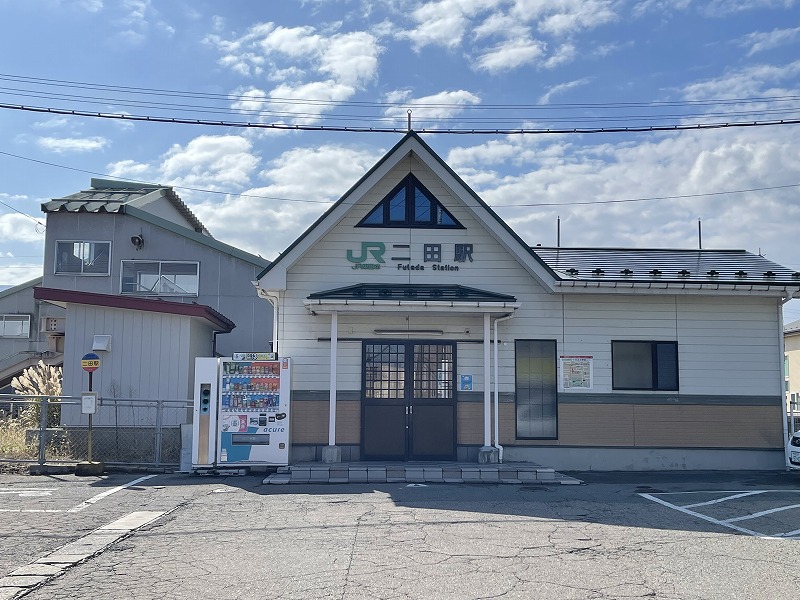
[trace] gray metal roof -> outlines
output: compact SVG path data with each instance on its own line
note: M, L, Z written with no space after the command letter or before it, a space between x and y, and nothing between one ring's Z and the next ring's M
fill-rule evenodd
M532 247L533 251L563 280L586 281L621 281L637 283L651 283L657 281L675 283L706 283L755 284L771 286L800 286L800 273L745 250L694 250L660 249L576 248Z
M161 196L165 197L180 214L184 217L194 230L206 235L210 235L207 229L174 191L172 187L155 184L149 184L91 178L91 189L85 190L43 203L41 207L44 213L64 212L123 213L128 205L141 208L149 202Z
M795 333L800 332L800 320L796 320L789 323L784 326L784 333L786 334L791 333Z

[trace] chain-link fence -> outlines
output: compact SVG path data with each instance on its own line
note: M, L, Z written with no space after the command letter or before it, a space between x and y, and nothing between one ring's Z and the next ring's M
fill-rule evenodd
M0 462L75 462L88 460L101 461L108 464L163 466L179 465L181 454L181 424L191 423L192 400L157 400L101 398L89 428L89 415L81 414L81 398L60 397L0 395Z

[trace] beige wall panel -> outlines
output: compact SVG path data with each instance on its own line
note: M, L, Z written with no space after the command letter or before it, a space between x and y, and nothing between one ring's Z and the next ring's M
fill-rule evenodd
M696 447L741 448L782 448L782 424L780 407L694 406L658 406L636 405L635 410L636 446Z
M336 444L360 444L361 412L361 404L357 401L337 401L336 424Z
M560 444L579 446L632 446L634 442L634 407L630 405L619 404L615 405L591 404L581 405L567 404L559 406L559 418L558 427Z
M483 444L484 439L483 416L483 404L474 402L462 402L457 404L457 444L462 445L466 445Z
M327 445L328 441L329 405L327 401L303 401L291 403L291 442L295 444L320 444ZM352 401L337 401L337 421L336 444L353 444L360 443L360 403Z
M292 403L291 408L291 443L296 444L328 444L328 401L303 401Z

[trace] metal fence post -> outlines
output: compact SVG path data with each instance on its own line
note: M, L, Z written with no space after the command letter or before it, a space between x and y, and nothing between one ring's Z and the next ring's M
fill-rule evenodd
M48 420L48 398L44 397L40 397L40 412L39 435L38 458L38 464L43 466L46 461L46 435Z
M156 428L155 435L155 447L154 458L155 466L160 466L161 462L161 452L163 432L162 433L163 425L163 400L158 398L157 403Z

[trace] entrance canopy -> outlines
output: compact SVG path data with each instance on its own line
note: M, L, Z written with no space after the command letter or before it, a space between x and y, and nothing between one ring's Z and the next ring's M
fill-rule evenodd
M371 283L354 285L310 294L304 302L305 307L312 312L365 312L396 311L399 306L409 311L444 312L504 313L520 307L515 296L458 285L410 284L391 284Z

